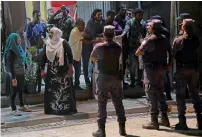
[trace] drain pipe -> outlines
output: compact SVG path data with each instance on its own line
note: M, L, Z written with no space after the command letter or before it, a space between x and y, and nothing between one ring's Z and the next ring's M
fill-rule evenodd
M141 8L141 1L138 1L138 8L142 9Z

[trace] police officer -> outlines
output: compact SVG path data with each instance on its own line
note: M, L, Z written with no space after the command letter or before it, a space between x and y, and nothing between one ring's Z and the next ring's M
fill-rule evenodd
M181 30L182 23L184 19L190 19L191 17L189 13L182 13L178 16L180 17L177 17L177 19L179 22L179 26L180 32L179 30L179 35L182 35L183 33L182 28Z
M186 19L190 19L191 17L189 13L182 13L178 16L180 17L177 17L177 19L179 22L179 34L177 35L183 35L183 30L181 29L183 20ZM186 99L189 99L190 98L188 89L186 86Z
M165 86L166 100L172 100L171 93L171 87L169 73L169 69L167 72L166 70L165 81ZM151 17L150 20L152 20L157 19L162 21L162 27L160 33L161 31L161 34L165 35L169 40L170 36L170 33L168 29L166 28L164 23L162 17L158 15L155 15Z
M150 35L147 36L143 41L141 45L137 50L136 52L136 56L138 56L143 55L144 71L144 79L145 91L147 94L149 98L151 119L151 122L147 124L142 126L144 130L145 129L154 129L158 130L160 125L168 127L170 126L169 120L167 114L168 105L167 107L164 91L164 79L165 73L167 68L166 67L171 64L171 47L169 43L169 40L160 33L161 27L161 21L159 20L152 20L148 25L148 30ZM161 114L162 114L162 118L159 124L158 121L158 117L159 111L158 106L158 102L159 102ZM167 52L169 56L169 60L167 63Z
M131 83L130 85L132 88L135 84L135 78L137 78L136 85L141 85L142 75L143 72L141 70L139 65L139 61L138 57L135 56L135 52L139 46L140 44L140 38L144 37L145 30L145 26L146 22L143 21L143 10L138 8L134 10L134 16L132 19L128 20L125 26L124 32L119 36L117 36L123 38L126 34L128 39L129 45L129 62Z
M173 54L176 61L177 70L175 74L174 73L174 78L176 82L176 98L178 110L179 123L176 124L175 127L176 130L187 130L188 128L186 122L185 112L186 110L185 101L186 89L187 84L189 88L189 92L193 100L194 108L196 113L198 126L198 129L202 130L202 111L200 105L200 100L199 93L197 89L197 85L198 79L199 74L197 69L198 67L197 51L199 47L199 39L197 35L193 32L193 26L194 20L190 19L184 19L182 23L182 30L183 34L180 36L176 37L173 43Z
M105 131L105 125L107 116L107 112L106 108L108 96L108 92L110 92L113 103L118 117L119 127L119 131L120 135L124 136L126 135L125 126L125 122L126 120L124 108L122 101L122 86L121 82L122 78L122 59L121 54L122 50L120 45L119 45L113 41L115 30L114 26L109 25L104 27L104 36L106 40L105 42L97 44L94 48L91 54L91 59L95 64L95 68L94 72L98 74L96 85L96 90L98 98L98 131L94 132L93 135L95 137L104 137L106 136Z

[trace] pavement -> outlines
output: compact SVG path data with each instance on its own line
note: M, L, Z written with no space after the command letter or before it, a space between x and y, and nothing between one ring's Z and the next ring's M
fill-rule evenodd
M28 105L30 104L26 105L34 111L30 113L25 113L24 112L22 116L14 116L10 115L11 110L10 107L2 108L1 109L1 123L5 123L0 127L6 129L16 127L23 127L41 124L43 123L47 123L58 122L65 120L72 120L83 119L96 118L98 109L96 100L81 101L77 101L77 106L78 112L77 114L65 116L47 115L44 114L43 106L43 102L42 95L41 96L41 104L35 105ZM123 101L123 102L125 109L126 114L141 113L143 113L148 112L149 108L146 98L142 97L144 95L144 91L139 87L135 87L137 88L128 88L130 89L124 91L124 93L125 97L133 97L137 99L133 99L125 98ZM111 100L109 98L107 108L108 116L113 116L116 114ZM172 108L172 112L177 112L177 109L175 100L167 102ZM85 96L88 98L90 93L89 91L77 91L76 94L81 96ZM26 100L31 99L34 103L34 99L35 101L40 98L37 94L33 94L31 97ZM186 111L193 112L193 109L192 104L188 104L188 110ZM85 87L84 81L80 84ZM173 98L174 100L175 98L175 94L172 94ZM9 102L7 102L8 106Z
M48 125L47 124L39 125L37 127L32 126L23 128L21 127L18 128L4 129L1 130L2 132L1 136L4 137L28 137L26 136L33 137L92 137L92 132L96 131L97 127L96 120L89 119L85 121L64 121L61 123L52 123ZM197 130L196 127L196 122L195 115L191 113L187 114L187 123L190 129L191 130L185 131L177 131L170 128L162 127L160 127L160 130L150 130L142 129L142 124L146 124L149 120L149 115L144 114L136 115L129 115L127 116L126 127L126 131L128 135L125 137L189 137L201 137L202 135L202 131ZM115 118L108 117L108 120L106 124L106 136L109 137L121 137L118 132L118 125ZM176 112L175 114L169 114L169 118L171 125L177 124L178 120ZM71 123L74 122L74 124Z
M30 112L22 112L23 116L13 116L10 114L11 110L10 108L2 108L1 111L1 122L4 123L1 128L2 128L22 127L36 125L40 124L45 123L57 122L65 120L70 120L83 119L96 118L98 109L97 102L96 100L88 100L90 101L85 101L77 102L77 107L78 113L73 115L60 116L56 115L45 115L44 113L43 104L28 106L30 108L34 111ZM126 114L143 113L148 112L149 108L147 101L145 98L134 99L130 99L124 98L123 102L125 109ZM110 98L108 101L107 108L108 116L114 116L116 113L112 102ZM172 107L172 112L177 112L176 102L174 101L168 101L169 106ZM186 111L193 112L194 112L192 105L193 104L188 103L187 106L188 106L188 110Z
M85 101L91 99L93 99L92 93L92 89L90 88L86 88L86 85L84 79L84 75L81 75L80 78L80 86L85 90L79 90L75 91L76 96L76 100L79 101ZM24 101L26 105L33 105L40 104L44 102L44 95L45 87L43 84L41 93L24 94ZM129 88L123 92L125 97L134 98L139 98L145 95L145 93L142 88L137 86L138 87L133 88ZM10 98L6 96L1 96L1 107L4 108L5 108L10 106ZM17 97L16 100L16 104L19 105L19 101Z
M97 114L98 108L96 100L88 100L90 101L78 102L77 103L77 109L79 113L78 113L74 115L65 116L47 115L44 114L43 105L42 103L41 105L27 106L33 110L33 112L25 113L24 111L22 116L14 116L10 115L10 108L2 108L1 111L1 118L3 123L5 123L5 125L1 128L7 128L19 126L23 126L34 125L43 123L47 123L56 122L69 119L81 119L97 117ZM126 113L131 114L129 113L142 112L148 111L148 105L144 104L142 100L136 99L124 99L123 102L125 107ZM115 110L114 108L111 100L108 100L107 111L108 111L108 115L115 115Z

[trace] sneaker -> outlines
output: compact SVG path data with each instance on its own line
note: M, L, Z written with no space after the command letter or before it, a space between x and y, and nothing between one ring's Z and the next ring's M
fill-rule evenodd
M22 107L21 108L20 106L19 111L26 112L31 112L32 110L24 106Z
M12 110L11 115L16 116L21 116L22 114L17 110L14 111L13 112Z

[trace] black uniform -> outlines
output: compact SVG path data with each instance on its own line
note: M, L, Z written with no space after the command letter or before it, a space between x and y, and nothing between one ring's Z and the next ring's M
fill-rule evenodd
M199 41L198 37L194 34L192 35L184 35L177 37L174 41L173 50L174 56L176 60L177 70L174 76L174 78L176 82L176 99L178 108L179 122L176 126L175 128L178 129L188 129L187 125L186 124L186 120L185 116L186 106L185 100L186 90L187 84L189 88L189 93L191 96L193 100L194 108L197 115L197 120L199 125L199 129L202 129L202 116L201 112L202 112L200 105L200 100L199 93L197 89L197 85L199 76L198 69L197 71L198 65L197 52L199 45Z
M125 122L126 120L124 108L122 100L122 78L119 76L122 76L122 64L122 58L121 54L122 50L120 45L112 41L105 41L107 42L97 44L94 48L91 54L91 60L93 60L95 64L94 65L94 72L97 76L95 82L96 80L96 93L98 101L98 122L99 130L92 135L95 137L105 137L105 124L107 116L107 112L106 108L108 96L108 93L110 93L116 112L118 119L118 120L120 127L120 133L121 135L125 135ZM110 26L105 26L105 32L103 33L108 33L108 31L113 34L114 34L114 27L109 25Z

